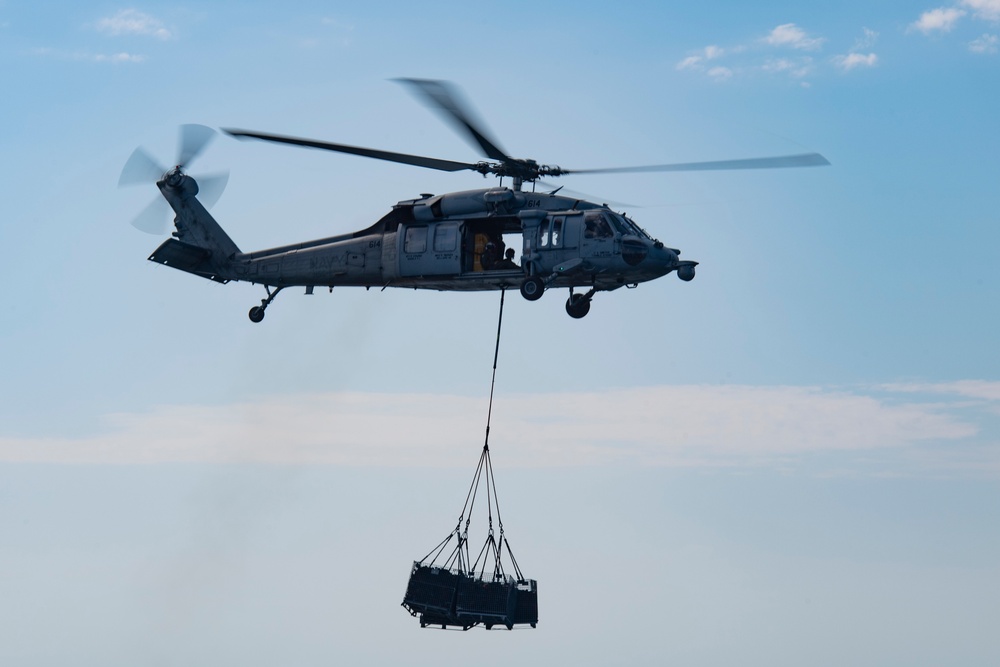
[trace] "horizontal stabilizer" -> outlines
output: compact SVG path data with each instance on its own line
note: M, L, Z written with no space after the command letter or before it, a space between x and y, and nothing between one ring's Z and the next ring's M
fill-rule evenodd
M148 260L226 284L229 280L218 275L213 268L211 260L212 252L207 249L185 243L172 238L167 240L162 244L149 256Z

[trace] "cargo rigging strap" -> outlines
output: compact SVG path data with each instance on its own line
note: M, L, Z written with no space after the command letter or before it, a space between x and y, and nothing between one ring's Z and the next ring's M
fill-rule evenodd
M423 564L433 555L429 563L432 567L454 537L458 541L443 563L444 569L454 570L484 579L488 562L493 561L492 579L496 582L506 577L501 558L505 548L509 557L517 580L524 581L523 576L504 533L489 448L489 440L493 401L502 325L505 289L501 288L499 314L484 446L464 505L455 529L419 562ZM468 542L468 531L481 480L484 484L488 516L488 535L485 543L474 561L470 557ZM494 534L493 519L494 507L496 512L498 531L498 536Z

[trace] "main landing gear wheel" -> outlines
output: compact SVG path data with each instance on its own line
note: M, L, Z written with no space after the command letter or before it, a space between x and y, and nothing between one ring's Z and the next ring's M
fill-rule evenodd
M284 287L278 287L272 293L271 288L265 285L265 289L267 293L267 298L261 300L261 305L250 308L248 315L250 320L255 323L259 323L264 319L265 311L268 306L274 299L277 295Z
M521 284L520 291L524 298L530 301L538 300L543 295L545 287L542 279L537 276L530 276Z
M582 318L588 314L591 306L591 300L582 294L573 294L567 299L566 306L566 311L568 315L576 319Z

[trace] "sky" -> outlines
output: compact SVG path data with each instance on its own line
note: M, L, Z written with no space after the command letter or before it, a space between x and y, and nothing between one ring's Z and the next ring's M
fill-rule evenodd
M475 4L375 2L34 3L0 0L0 169L3 306L0 326L0 663L26 665L488 664L994 665L1000 663L1000 375L997 255L1000 235L1000 2L589 2ZM820 152L831 167L751 172L579 175L559 184L620 206L655 237L700 263L695 281L664 279L597 296L586 319L567 318L560 292L532 302L506 294L490 445L507 534L523 572L540 583L537 630L446 632L423 629L400 606L409 568L452 529L483 445L500 295L341 288L308 296L287 289L257 325L245 313L265 295L259 286L214 283L145 261L162 240L128 225L158 194L154 186L118 189L119 171L137 145L171 165L181 123L236 127L474 163L483 157L393 79L401 76L453 81L508 154L579 169ZM406 198L493 185L476 174L448 174L349 156L219 137L189 169L194 177L229 170L229 186L211 212L243 251L361 230Z

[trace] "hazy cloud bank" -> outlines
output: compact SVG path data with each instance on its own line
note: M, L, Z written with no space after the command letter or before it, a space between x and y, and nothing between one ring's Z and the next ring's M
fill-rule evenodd
M494 406L491 447L506 465L528 467L571 465L714 466L787 464L812 455L897 451L946 447L975 454L963 467L975 467L998 450L986 434L988 422L1000 411L1000 383L968 381L945 384L896 384L851 391L808 387L720 385L661 386L592 393L522 394L498 398ZM467 466L475 459L484 440L487 399L442 395L351 393L325 393L272 397L255 402L218 406L164 405L147 412L108 415L101 433L78 437L0 437L0 462L25 462L140 464L174 462L420 466Z

